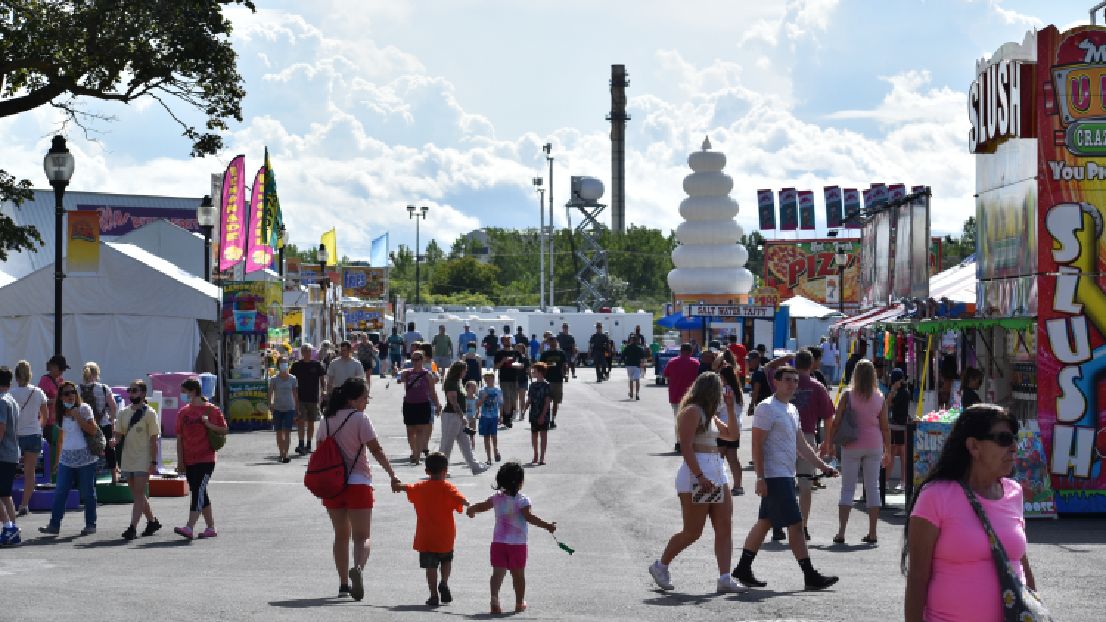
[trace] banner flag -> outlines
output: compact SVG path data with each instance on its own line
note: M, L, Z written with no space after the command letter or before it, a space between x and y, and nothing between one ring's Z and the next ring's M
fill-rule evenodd
M837 186L824 186L824 196L826 208L826 218L827 228L831 229L840 228L842 224L843 215L842 204L842 190Z
M759 225L760 230L772 230L776 229L775 201L775 193L771 190L757 190L758 201Z
M780 230L796 230L798 227L798 199L796 190L793 188L784 188L779 191L780 199Z
M370 265L374 267L386 267L388 259L388 232L372 240L370 248Z
M66 215L67 219L67 275L94 275L99 272L100 260L100 247L99 243L100 225L99 213L93 211L68 211Z
M814 192L805 190L798 193L800 228L804 230L815 230L815 215Z
M864 195L865 199L864 205L864 209L868 211L886 206L888 201L888 190L886 184L882 183L872 183Z
M266 239L262 236L262 213L264 209L264 190L266 174L266 167L262 167L256 172L252 189L245 272L250 273L268 268L273 261L273 252Z
M327 251L326 266L336 266L338 255L336 245L336 228L332 228L323 234L320 239L321 244L325 246Z
M276 249L284 245L279 239L279 233L283 225L282 212L278 196L275 175L270 162L268 151L266 146L264 159L265 179L263 198L262 240L267 240L271 249Z
M859 216L861 209L861 197L860 193L857 189L847 188L842 191L845 224L847 228L857 228L857 223L850 221Z
M887 189L888 193L888 202L892 202L900 200L906 196L906 188L904 184L899 183L889 185Z
M245 173L245 155L237 155L229 164L224 174L222 191L218 270L227 271L243 259L245 252L246 231L248 222L246 215L244 179Z

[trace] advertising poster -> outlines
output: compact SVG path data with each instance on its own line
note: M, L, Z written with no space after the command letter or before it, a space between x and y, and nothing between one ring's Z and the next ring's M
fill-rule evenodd
M833 229L841 226L843 218L842 194L841 189L837 186L824 186L824 197L826 209L826 218L827 228Z
M300 258L289 256L285 258L285 280L293 282L297 282L301 279L302 262Z
M937 461L951 429L950 423L920 421L916 423L914 438L913 473L914 490L916 491Z
M347 265L342 268L342 286L346 295L368 301L385 299L385 268L373 268L366 265Z
M815 229L815 214L814 193L811 191L798 191L800 225L800 229L807 230L811 230Z
M258 281L242 282L224 282L222 315L223 331L227 334L267 334L270 324L279 325L282 303L282 290L279 282L262 282Z
M262 218L264 210L264 200L265 168L261 167L256 173L251 194L250 216L246 254L246 262L245 271L249 273L265 269L272 265L273 255L272 249L268 244L268 239L265 235Z
M72 276L81 275L94 275L99 272L100 258L100 247L99 240L100 230L98 213L90 211L70 211L66 213L67 227L67 274Z
M1106 512L1106 474L1102 463L1106 453L1106 393L1102 389L1106 365L1106 244L1103 221L1106 199L1106 110L1103 104L1106 69L1106 29L1087 25L1061 33L1053 25L1037 32L1037 76L1048 85L1037 92L1037 130L1039 150L1038 173L1039 286L1038 317L1038 421L1059 512Z
M234 430L251 430L265 428L272 424L269 409L267 381L263 379L254 381L235 381L227 383L227 405L226 412L229 426Z
M239 155L232 160L224 174L222 197L222 209L220 221L220 236L218 270L223 271L229 270L245 256L246 229L248 220L245 203L245 164L244 155Z
M139 228L155 220L166 220L180 227L193 232L200 232L195 209L183 209L81 204L76 205L78 212L92 212L97 215L99 234L103 236L121 236Z
M839 273L835 260L837 240L829 239L798 241L767 241L764 249L765 281L767 286L776 289L782 302L796 296L802 296L820 304L829 304L826 289L828 276L837 277ZM859 240L846 239L839 242L847 246L849 258L845 271L844 298L846 304L856 304L858 300L858 256L860 251ZM839 303L834 299L833 304Z
M347 329L351 330L366 331L381 331L384 327L384 307L347 307L342 310L344 311Z
M779 194L780 198L780 230L796 230L798 227L798 197L795 188L785 188L780 190Z
M774 230L776 227L775 202L775 193L771 190L757 190L758 204L759 226L760 230Z
M847 188L842 191L844 215L846 223L860 214L861 206L861 194L857 189Z

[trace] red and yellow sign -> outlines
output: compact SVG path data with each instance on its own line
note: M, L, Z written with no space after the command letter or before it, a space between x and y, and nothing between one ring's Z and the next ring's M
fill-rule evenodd
M826 294L826 277L837 277L840 271L835 262L836 248L838 244L845 246L849 257L845 272L845 284L844 291L846 304L857 304L859 297L858 281L859 277L858 259L860 248L858 240L825 240L775 241L766 242L764 253L765 279L767 286L776 289L781 301L801 296L823 305L828 303L839 304L836 300L828 301Z
M71 275L82 274L95 274L99 272L100 258L99 233L100 233L99 214L93 211L68 211L67 216L67 273Z

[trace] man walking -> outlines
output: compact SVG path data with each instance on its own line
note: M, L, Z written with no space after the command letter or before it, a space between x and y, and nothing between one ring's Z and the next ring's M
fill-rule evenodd
M420 332L416 330L416 326L415 322L409 322L407 325L407 331L404 336L404 351L408 356L411 354L414 343L423 341L424 337Z
M433 355L433 360L444 377L444 370L447 370L454 359L454 352L452 340L446 333L446 326L443 324L438 326L438 332L433 338L431 342Z
M403 367L404 359L404 338L398 334L398 327L393 326L391 333L387 340L388 352L392 373L394 373Z
M732 572L733 577L744 585L752 587L764 587L768 584L757 579L752 570L752 564L770 529L774 527L788 529L790 547L804 575L805 590L822 590L838 582L838 577L823 575L813 568L805 540L800 532L803 518L796 500L794 488L796 459L800 456L830 476L837 474L833 468L823 462L799 433L799 412L790 402L799 386L800 376L794 367L782 366L775 369L776 393L756 406L752 426L752 451L757 478L755 491L761 502L757 521L748 533L739 562Z
M339 347L339 358L334 359L327 368L326 379L326 389L328 393L339 387L349 378L358 377L364 379L368 389L370 381L367 377L361 363L352 357L352 344L348 341L342 341Z
M484 350L484 368L492 368L494 365L494 356L499 349L499 339L496 337L494 328L489 328L488 336L487 334L481 342Z
M558 340L551 336L547 341L547 350L541 354L540 359L547 367L545 379L550 386L551 410L549 428L556 429L556 419L563 396L563 385L568 364L565 351L560 350Z
M569 325L567 322L562 324L561 333L556 335L556 340L560 348L567 360L568 367L571 371L571 378L576 379L576 363L578 352L575 339L569 332Z
M596 371L596 382L601 382L607 378L607 361L608 339L603 330L603 325L600 323L596 323L596 333L591 336L589 340L589 353Z
M640 391L641 379L647 356L647 352L635 335L631 335L629 343L622 351L622 358L623 364L627 372L627 376L629 384L629 395L630 399L640 400Z
M668 399L673 412L675 431L675 419L678 414L678 406L684 395L694 382L699 374L700 362L692 356L693 346L689 343L683 343L680 348L679 356L669 360L666 364L663 373L668 386ZM680 452L679 434L675 433L675 452Z
M320 393L323 389L323 380L326 375L326 371L320 362L312 359L312 345L304 343L300 348L301 358L291 365L289 373L296 377L299 406L299 411L295 420L297 428L298 442L295 452L302 455L311 453L311 443L314 438L315 423L321 419L320 402Z
M378 359L377 354L377 349L366 334L361 334L357 348L357 358L362 365L367 377L372 375L376 368Z
M520 324L517 328L516 334L514 336L514 344L524 344L528 345L529 341L524 332L523 328Z
M3 526L0 532L0 546L7 546L19 544L21 540L20 531L15 522L17 516L12 497L12 488L21 454L17 436L17 419L20 407L9 392L13 374L7 367L0 367L0 520Z
M502 394L503 405L501 411L501 422L508 428L513 428L513 417L518 400L517 370L514 366L516 354L512 345L512 340L509 333L501 337L501 347L494 357L494 368L499 371L499 381Z
M464 331L458 336L457 350L458 356L464 356L469 351L469 344L477 344L478 338L476 334L471 330L470 324L463 324Z

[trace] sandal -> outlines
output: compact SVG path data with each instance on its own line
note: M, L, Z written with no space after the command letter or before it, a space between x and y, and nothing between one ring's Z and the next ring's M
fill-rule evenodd
M835 544L845 544L845 538L842 536L835 536L831 541Z
M878 541L878 538L871 537L867 535L861 538L861 542L872 545L877 545Z

